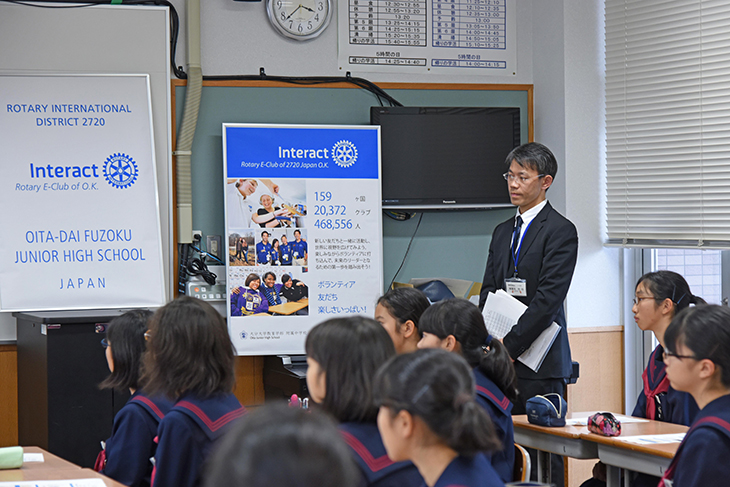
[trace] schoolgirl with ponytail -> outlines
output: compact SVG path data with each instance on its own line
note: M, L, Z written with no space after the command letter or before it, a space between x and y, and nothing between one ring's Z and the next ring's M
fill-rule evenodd
M706 303L703 299L693 295L686 280L678 273L665 269L645 274L637 281L632 309L637 326L643 331L651 331L659 343L650 356L642 377L643 386L631 416L689 426L699 412L697 404L691 395L677 390L670 385L663 356L665 343L664 336L672 320L678 313L692 305ZM605 487L605 468L600 462L593 468L593 478L583 483L580 487ZM637 487L656 487L659 478L645 474L637 474L631 483Z
M429 307L421 317L419 327L423 337L418 344L419 348L441 348L461 355L472 368L476 383L476 400L489 414L501 443L501 448L491 455L491 464L504 482L510 482L513 476L514 456L514 433L511 415L512 404L517 394L517 380L513 364L508 352L499 340L493 338L489 335L482 315L477 306L465 299L455 298L437 302Z
M676 390L671 387L665 371L666 367L662 357L664 350L664 335L672 320L679 312L695 304L706 304L703 299L692 294L686 280L678 273L666 270L661 270L643 275L637 282L632 310L638 327L643 331L651 331L655 336L659 344L651 354L647 366L642 375L643 387L632 415L645 418L689 426L699 410L696 403L690 395Z
M379 407L377 423L389 458L394 461L410 460L415 464L428 487L442 487L456 485L467 487L501 487L505 485L482 452L499 449L501 445L487 414L477 403L475 397L475 384L470 365L459 355L438 349L429 349L396 356L384 364L375 376L374 389L375 402Z

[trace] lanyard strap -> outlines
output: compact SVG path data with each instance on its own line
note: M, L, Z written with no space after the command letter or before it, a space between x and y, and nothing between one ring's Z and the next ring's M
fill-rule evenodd
M514 274L516 277L518 273L517 266L519 259L521 248L524 237L529 229L530 226L534 220L534 217L527 225L521 235L519 239L519 244L515 253L514 249L514 241L512 242L511 247L514 266Z

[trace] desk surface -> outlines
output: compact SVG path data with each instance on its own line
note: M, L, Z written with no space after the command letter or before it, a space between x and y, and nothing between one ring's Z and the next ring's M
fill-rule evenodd
M680 442L662 444L648 445L640 445L621 440L621 438L632 436L656 435L669 434L686 433L688 429L686 426L657 421L647 421L649 422L631 423L622 423L621 428L622 428L621 435L617 437L607 437L595 434L587 431L583 434L582 438L588 441L623 449L671 459L674 455L679 446Z
M121 484L90 469L83 469L76 465L50 453L38 447L24 447L24 453L42 453L44 458L44 462L27 462L19 469L0 470L0 482L14 482L39 480L63 480L97 478L101 478L108 487L125 487Z
M308 298L304 298L298 301L284 303L279 305L269 306L269 312L284 315L290 315L308 306Z
M527 415L517 415L512 417L515 428L519 428L523 430L550 434L551 435L566 438L575 439L579 439L582 434L588 433L587 427L583 426L577 426L567 425L563 427L549 427L537 425L528 422Z

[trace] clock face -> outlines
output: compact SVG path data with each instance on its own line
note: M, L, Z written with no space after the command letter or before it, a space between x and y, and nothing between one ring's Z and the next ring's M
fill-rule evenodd
M280 34L292 39L301 40L311 39L321 34L329 23L332 11L331 6L331 0L267 0L267 13L272 24Z

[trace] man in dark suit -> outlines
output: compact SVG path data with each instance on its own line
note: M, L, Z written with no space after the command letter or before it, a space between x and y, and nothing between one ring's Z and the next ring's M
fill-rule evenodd
M519 395L512 411L514 415L525 414L525 400L538 394L557 392L564 396L567 380L571 374L571 358L563 303L568 291L577 259L578 239L575 226L550 206L546 199L546 192L552 183L557 171L557 160L548 148L538 143L528 143L514 149L505 160L510 170L505 174L512 204L518 207L517 215L496 227L492 236L480 297L480 309L484 306L489 292L504 289L529 307L502 341L513 359L517 359L553 321L562 327L540 368L535 372L516 360ZM562 486L562 472L554 472L553 482ZM560 462L552 466L562 468Z

